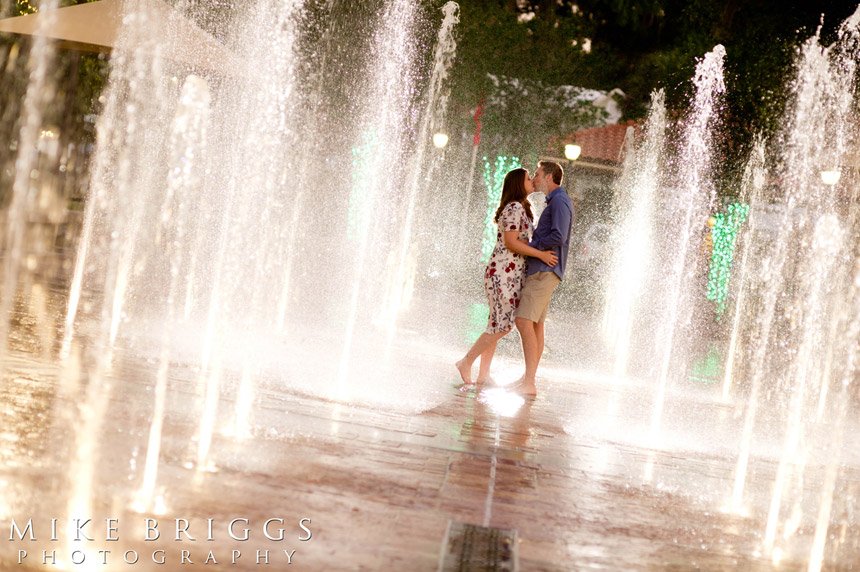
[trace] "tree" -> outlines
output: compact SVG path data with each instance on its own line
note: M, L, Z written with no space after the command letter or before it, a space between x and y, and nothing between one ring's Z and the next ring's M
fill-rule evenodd
M624 106L626 120L644 117L652 90L665 88L668 107L677 115L685 111L691 96L693 74L698 59L720 42L727 48L726 73L727 91L723 116L724 130L720 145L726 158L727 169L732 170L756 132L774 134L783 115L796 47L821 25L823 41L832 41L837 26L857 8L856 0L788 1L774 0L477 0L463 4L458 62L455 72L455 98L465 125L469 109L492 89L485 75L489 73L554 85L570 85L605 90L620 87L627 95ZM504 118L512 131L521 129L515 118ZM496 130L505 129L501 121Z
M470 131L473 127L470 113L481 102L495 98L496 105L487 104L484 114L484 138L502 153L514 153L525 156L543 152L549 135L559 135L594 123L594 109L587 104L572 109L563 107L554 88L565 85L594 87L595 81L583 81L590 76L588 54L582 48L591 26L587 20L574 16L570 3L555 9L552 1L547 7L497 0L475 0L461 3L460 24L458 28L457 60L452 71L452 95L449 111L452 130ZM515 80L521 87L500 98L499 82L509 86Z

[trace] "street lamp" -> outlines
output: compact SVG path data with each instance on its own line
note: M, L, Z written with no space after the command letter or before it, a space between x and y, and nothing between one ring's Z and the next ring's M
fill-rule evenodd
M580 155L582 150L580 145L574 144L566 144L564 148L565 157L570 161L574 161L578 159Z
M449 138L447 134L440 132L433 134L432 139L433 143L436 148L441 149L447 145Z
M832 187L838 183L841 176L841 172L837 169L832 170L823 170L820 172L820 176L823 183Z

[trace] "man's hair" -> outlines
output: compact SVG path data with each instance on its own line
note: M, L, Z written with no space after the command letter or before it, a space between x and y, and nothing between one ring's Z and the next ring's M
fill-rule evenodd
M538 164L538 168L545 174L550 174L554 183L557 185L561 184L563 177L563 172L562 168L558 163L550 161L540 161Z

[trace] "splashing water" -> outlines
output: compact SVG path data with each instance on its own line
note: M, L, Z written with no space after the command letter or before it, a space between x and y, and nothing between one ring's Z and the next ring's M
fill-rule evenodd
M640 304L647 280L648 264L654 250L652 224L657 193L661 186L661 156L663 152L666 121L665 96L661 90L652 94L650 111L644 129L644 141L635 151L630 143L624 172L633 176L619 178L616 194L618 224L612 241L615 258L612 265L612 273L607 290L607 301L603 321L603 333L608 342L614 358L613 374L619 378L626 375L630 356L634 317L642 313Z
M265 1L230 15L227 43L245 65L206 70L171 60L144 4L128 5L98 123L98 143L67 302L63 335L63 398L76 425L68 469L76 478L65 505L70 516L92 510L100 434L119 385L113 357L126 353L149 358L140 409L152 423L143 434L145 461L132 472L134 510L163 511L162 476L168 413L179 363L190 366L183 395L196 426L180 464L200 471L218 470L218 438L253 439L258 401L271 387L340 401L423 410L447 397L432 384L460 336L452 325L462 292L429 288L423 264L439 255L440 201L449 210L459 190L440 190L431 174L441 157L428 147L431 132L445 128L448 76L456 51L457 5L445 4L440 25L432 27L414 1L382 0L378 10L345 14L338 2ZM854 414L860 281L855 249L860 211L850 155L857 141L855 81L860 10L842 25L835 45L823 47L816 35L801 47L782 134L753 146L739 196L752 204L726 305L731 330L712 336L708 357L724 354L722 385L699 390L718 405L738 438L712 447L738 453L730 489L732 509L752 516L746 527L762 525L760 550L774 559L809 548L809 570L821 569L828 555L851 545L829 534L836 518L846 528L855 501L841 489L845 437ZM694 360L695 346L705 335L693 323L702 293L699 233L717 201L713 133L718 127L725 50L718 46L697 66L694 101L674 141L662 92L655 92L643 131L628 134L624 171L617 184L613 260L601 330L611 358L612 383L637 377L654 404L644 423L651 431L644 481L660 484L659 449L679 448L674 407L688 397L676 381ZM21 116L14 191L7 217L2 312L9 317L19 288L37 317L49 315L45 288L20 289L19 276L29 276L24 218L41 209L30 177L51 143L40 135L53 52L36 42ZM776 468L764 508L747 486L757 457L772 457ZM581 381L584 374L555 354L555 372ZM337 433L348 406L336 406L330 432ZM828 185L819 178L822 170L841 172L843 181ZM38 335L49 356L54 332L42 327ZM611 413L623 406L622 387L613 387ZM711 448L693 429L685 442Z
M662 237L663 253L672 257L664 262L669 268L665 290L669 293L664 301L668 312L659 352L661 364L651 428L653 436L659 432L673 357L679 358L675 342L679 329L689 327L693 309L690 298L697 269L702 263L695 257L700 249L694 238L701 224L714 202L716 190L711 179L712 147L711 133L714 128L719 97L725 90L723 79L723 63L726 53L723 46L719 45L704 57L697 67L694 81L696 93L687 123L678 165L677 183L679 188L677 202L663 205L671 222L663 228L670 229L671 235Z

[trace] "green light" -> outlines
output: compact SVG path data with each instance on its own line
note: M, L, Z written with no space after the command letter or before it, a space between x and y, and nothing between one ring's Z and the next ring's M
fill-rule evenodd
M467 343L472 344L486 330L489 314L489 306L485 303L474 303L470 305L468 313L468 322L465 334Z
M370 224L371 207L372 203L368 198L373 196L370 190L375 183L373 169L373 159L378 152L379 143L376 131L370 131L363 134L362 143L352 149L352 180L353 184L349 194L346 231L348 239L355 240L363 226Z
M748 216L750 208L748 204L740 203L733 203L728 205L725 212L717 213L714 217L715 222L711 231L711 236L713 247L710 262L706 297L715 303L715 310L718 317L722 316L727 306L731 274L731 269L739 231Z
M522 166L518 157L497 156L493 168L486 157L483 158L484 164L484 179L487 190L487 209L481 251L481 260L483 264L488 262L495 247L497 236L497 226L494 219L495 213L498 208L505 176L509 171Z
M690 380L696 382L706 384L712 384L717 382L722 376L722 357L719 349L716 345L711 345L707 353L698 360L693 363L690 376Z

